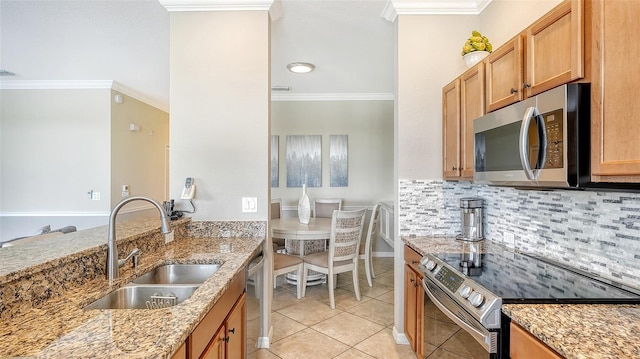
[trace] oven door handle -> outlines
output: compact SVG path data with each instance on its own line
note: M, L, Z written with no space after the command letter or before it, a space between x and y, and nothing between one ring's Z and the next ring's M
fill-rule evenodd
M423 279L423 287L426 293L434 304L438 308L450 319L466 331L480 344L489 352L491 352L490 338L486 338L488 336L469 325L459 318L447 308L442 304L441 304L437 298L430 290L427 285L425 281L427 279ZM489 339L489 342L486 341Z

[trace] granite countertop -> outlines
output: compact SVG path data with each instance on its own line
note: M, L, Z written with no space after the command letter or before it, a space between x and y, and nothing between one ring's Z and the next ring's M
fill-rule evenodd
M640 332L640 305L576 304L504 304L502 310L509 317L557 352L568 359L607 359L640 358L640 343L634 334ZM405 244L423 255L427 253L454 253L468 250L470 244L451 237L406 236L401 238ZM497 250L502 246L486 240L477 243L481 252Z
M16 316L0 321L0 357L89 358L169 358L223 294L237 273L243 271L249 260L260 251L264 238L256 237L209 238L179 238L153 253L142 253L140 265L136 270L129 266L121 268L121 278L111 288L103 276L63 290L63 294L48 301L42 306L27 310ZM88 304L130 281L141 274L163 263L222 263L220 269L197 289L190 298L178 305L164 309L96 310L82 309ZM0 279L11 277L11 272L0 273ZM131 233L138 231L132 228Z

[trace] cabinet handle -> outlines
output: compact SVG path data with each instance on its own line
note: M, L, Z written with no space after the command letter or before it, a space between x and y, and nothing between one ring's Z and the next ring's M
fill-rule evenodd
M234 334L235 334L235 328L231 328L230 330L229 328L229 333Z
M412 277L410 280L411 283L414 283L415 281Z
M228 343L230 339L230 337L226 336L228 337L223 338L222 340L226 343Z
M531 86L530 84L526 83L523 84L523 89L530 88Z
M517 93L518 91L517 89L513 88L511 88L510 93L513 94Z
M412 260L411 263L414 264L418 264L419 262L420 261Z
M452 166L452 170L454 171L458 170L458 168L454 166L453 168Z

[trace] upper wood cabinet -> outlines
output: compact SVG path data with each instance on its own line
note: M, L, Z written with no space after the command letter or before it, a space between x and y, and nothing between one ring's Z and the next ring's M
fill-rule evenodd
M474 163L474 147L473 120L485 114L484 98L485 82L484 64L480 63L468 70L452 82L443 88L443 178L448 179L473 179Z
M487 78L487 84L486 105L489 112L566 83L582 78L584 74L584 31L583 0L566 0L534 23L510 41L493 52L485 59Z
M592 149L592 182L625 182L640 183L640 145L638 139L640 132L640 88L636 77L632 74L640 56L640 43L633 40L640 30L640 24L637 20L640 9L640 1L609 1L595 0L588 3L590 7L592 38L591 44L592 66L592 109L591 113Z
M523 85L523 55L522 36L519 35L494 51L484 60L486 67L486 102L487 112L489 112L519 101L523 100L523 92L520 90Z
M446 179L459 177L459 173L458 169L460 165L460 119L460 80L457 78L443 88L443 104L442 108L443 114L443 177Z
M563 84L582 78L584 74L584 31L583 0L566 0L526 29L526 44L525 49L526 57L524 91L527 98Z

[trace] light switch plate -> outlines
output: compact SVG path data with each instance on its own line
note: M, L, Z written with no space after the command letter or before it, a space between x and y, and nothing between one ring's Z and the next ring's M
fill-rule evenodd
M245 213L257 213L257 198L255 197L243 197L242 200L242 212Z

